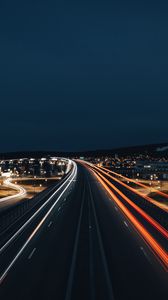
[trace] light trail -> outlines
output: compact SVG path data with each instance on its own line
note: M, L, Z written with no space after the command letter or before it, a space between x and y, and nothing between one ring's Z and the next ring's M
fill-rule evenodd
M25 189L22 187L11 182L11 180L13 179L9 178L5 180L4 179L3 185L10 188L15 190L19 192L18 193L14 195L1 198L0 201L0 202L4 202L5 201L19 199L25 197L26 193L27 193Z
M141 215L144 219L158 231L168 240L168 231L162 226L154 219L144 211L121 191L113 184L103 176L103 179L109 184L111 188L117 192L127 203ZM113 177L105 172L106 171L99 170L99 168L89 163L89 165L87 162L83 163L83 162L80 161L80 163L82 163L86 166L87 165L91 167L91 169L95 171L95 172L99 172L97 173L102 176L103 175L99 173L101 172L104 173L104 174L113 179ZM96 171L95 170L96 168Z
M127 208L112 191L108 186L107 184L111 183L100 173L99 172L99 176L92 168L92 171L95 175L98 180L109 194L111 197L122 211L127 217L129 220L134 226L146 242L157 256L158 257L160 262L162 262L163 266L168 270L168 254L161 246L152 236L146 229L136 218Z
M155 228L167 239L168 239L168 231L163 227L155 220L144 211L130 199L124 194L114 185L108 180L106 179L108 183L114 191L115 190L131 207L132 207L149 223ZM99 175L100 177L100 173L98 171ZM105 178L103 175L103 179Z
M72 176L74 180L74 177L75 179L74 173L77 173L77 167L75 163L73 163L73 170L68 177L64 183L48 198L34 214L18 229L13 235L0 249L0 255L18 236L26 227L42 210L51 200L64 186L69 181L71 181Z
M167 212L168 208L166 204L165 208L163 204L161 204L155 200L148 196L136 190L136 189L129 186L120 180L110 175L109 172L116 174L118 174L113 172L114 171L109 171L105 168L101 168L94 165L91 166L97 169L108 176L108 177L112 179L129 190L141 197L157 206L161 209ZM133 181L129 179L125 177L123 177L128 180L131 182ZM122 176L123 175L119 176L122 177ZM105 170L107 171L102 171ZM120 175L119 173L118 175ZM146 188L148 188L147 186Z
M123 178L123 179L134 183L135 184L140 186L146 189L151 190L151 187L149 187L146 185L133 179L131 179L120 174L113 171L109 170L108 169L103 167L98 167L101 169L103 169L110 173L111 173L119 177ZM167 194L152 187L153 192L154 192L166 198L168 198L168 194Z
M26 241L15 256L8 266L5 270L0 277L0 283L1 285L3 281L20 256L36 234L44 223L48 217L49 215L56 205L65 192L72 183L77 174L77 167L75 163L73 161L73 167L74 167L72 172L65 182L60 186L47 201L51 200L58 190L66 184L67 184L66 186L59 196L50 208L45 215L38 224L30 235ZM2 247L0 250L1 251Z

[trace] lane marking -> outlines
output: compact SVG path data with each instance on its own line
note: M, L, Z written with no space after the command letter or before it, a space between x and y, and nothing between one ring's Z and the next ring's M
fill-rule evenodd
M77 255L79 240L81 224L83 212L85 197L85 193L86 189L84 184L83 194L82 197L82 201L80 209L80 212L78 220L77 229L75 237L74 246L72 255L72 259L70 269L67 286L65 298L65 300L70 300L72 295L72 290L74 275L75 270L75 266Z
M140 248L144 255L148 258L148 256L146 252L142 246Z
M51 220L50 223L49 222L48 227L50 227L51 226L53 222Z
M36 250L36 248L34 248L28 257L29 261L31 259L33 255Z
M128 225L126 221L124 221L125 226L128 228Z
M94 201L93 194L90 183L88 178L87 177L88 183L90 197L90 201L92 210L93 213L95 226L97 234L98 242L100 249L101 257L104 270L106 279L106 282L108 290L108 298L112 300L114 299L113 290L110 278L109 270L108 268L107 259L105 254L104 247L101 234L99 225L96 212Z

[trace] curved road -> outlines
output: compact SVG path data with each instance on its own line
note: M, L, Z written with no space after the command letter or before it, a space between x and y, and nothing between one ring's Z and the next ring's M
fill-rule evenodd
M18 185L11 182L13 180L10 178L6 178L8 179L4 180L3 185L17 191L17 193L13 195L4 197L0 199L0 208L3 208L7 206L16 204L18 201L19 200L23 199L26 195L27 192L26 191L24 188Z

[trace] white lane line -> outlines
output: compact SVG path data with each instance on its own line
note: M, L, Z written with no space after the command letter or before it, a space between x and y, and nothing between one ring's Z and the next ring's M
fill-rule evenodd
M84 187L82 198L82 201L80 209L80 212L77 225L77 229L75 237L74 246L73 251L71 264L70 269L68 280L67 287L66 291L65 300L70 300L72 295L71 296L72 291L73 281L74 277L75 267L76 260L78 247L79 242L79 238L81 225L82 218L84 205L85 197L85 184Z
M58 209L59 212L61 209L61 205Z
M128 225L126 221L124 221L125 226L128 228Z
M77 168L75 164L74 163L74 167L73 171L62 185L51 195L45 203L43 203L43 205L30 217L31 218L27 220L19 229L0 249L0 254L4 251L13 240L22 232L25 228L34 218L50 201L60 190L69 180L69 178L73 177L74 173L76 169Z
M107 261L106 255L104 249L104 247L101 234L99 225L96 213L96 210L94 202L93 194L90 183L87 176L89 191L90 196L90 200L92 211L93 213L95 226L97 234L99 247L101 255L101 259L103 267L105 274L106 282L107 286L107 290L108 296L107 298L112 300L114 299L113 292L112 284L111 283L109 271Z
M26 247L30 242L35 235L43 224L47 218L48 216L56 205L57 203L68 188L70 185L72 181L70 181L65 188L58 197L57 199L40 222L36 227L29 237L23 245L19 251L10 263L3 273L0 277L0 284L2 283L4 279L7 275L10 270L16 262L17 260L20 256ZM73 173L72 180L76 177L77 173L77 167L75 163L74 164L74 169Z
M118 209L115 205L115 210L118 211Z
M28 257L29 261L31 259L33 255L36 250L36 248L34 248Z
M48 226L49 228L52 224L52 221L50 221L50 224L49 222Z
M143 253L147 259L149 259L147 254L143 247L141 246L140 248Z

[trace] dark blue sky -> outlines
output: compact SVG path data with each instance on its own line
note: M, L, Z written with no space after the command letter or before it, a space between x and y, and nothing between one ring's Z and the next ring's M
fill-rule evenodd
M107 0L97 1L90 0L80 1L69 1L32 0L16 1L0 1L0 92L1 114L1 128L0 151L31 150L80 150L124 146L148 143L166 142L168 129L167 115L168 111L168 20L167 16L168 6L167 1L148 1Z

